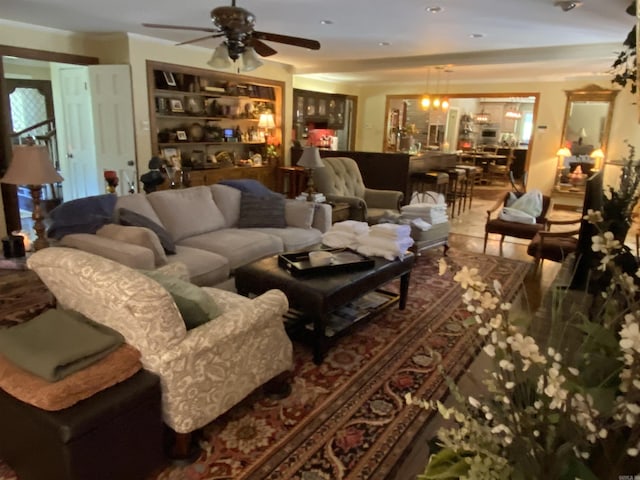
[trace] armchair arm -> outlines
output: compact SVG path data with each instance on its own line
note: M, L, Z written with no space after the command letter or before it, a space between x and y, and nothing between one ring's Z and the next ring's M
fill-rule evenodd
M365 202L362 198L356 197L344 196L338 195L326 194L327 201L331 202L340 203L348 203L350 208L350 219L361 221L365 221L367 213L367 206Z
M561 220L557 220L546 218L545 221L548 230L552 225L567 225L576 224L580 223L582 219L580 218L569 219Z
M399 210L404 194L399 191L374 189L365 188L364 200L369 208L379 208Z
M488 209L486 210L487 214L487 221L491 221L491 214L499 209L504 206L505 201L504 198L498 200L495 204Z

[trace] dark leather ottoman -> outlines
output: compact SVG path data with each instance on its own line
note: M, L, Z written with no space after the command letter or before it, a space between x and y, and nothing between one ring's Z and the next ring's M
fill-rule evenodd
M163 427L161 412L161 395L158 377L142 369L130 378L66 409L53 412L46 411L20 401L0 389L0 455L16 472L20 480L128 480L141 480L164 462L162 439Z

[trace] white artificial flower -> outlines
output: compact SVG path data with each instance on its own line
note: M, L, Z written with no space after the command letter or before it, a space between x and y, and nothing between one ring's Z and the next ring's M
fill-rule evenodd
M454 280L464 289L471 287L476 287L485 286L482 282L477 268L470 268L463 266L454 276Z
M499 280L495 279L494 278L493 284L494 290L498 296L501 296L502 294L502 286Z
M596 224L603 222L603 218L601 212L599 211L595 211L592 209L588 209L587 213L588 214L583 217L583 219L588 221L589 223Z
M475 408L480 408L481 404L478 400L471 396L469 396L468 399L469 402L471 406L472 406Z
M446 261L443 257L441 257L438 262L439 271L439 275L441 276L445 274L448 268L448 265Z
M483 309L490 310L494 310L499 302L499 299L488 292L483 292L480 297L480 304Z
M490 319L489 324L493 329L499 329L502 323L503 318L501 314L496 315Z
M620 333L620 339L619 343L621 348L624 350L633 350L640 353L640 329L639 324L636 320L636 322L628 322L621 328Z
M495 349L494 345L488 344L490 345L486 345L483 349L488 356L493 358L494 356L495 358Z

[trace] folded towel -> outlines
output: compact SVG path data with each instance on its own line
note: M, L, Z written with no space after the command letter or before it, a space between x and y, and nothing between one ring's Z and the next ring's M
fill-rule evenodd
M322 242L323 244L333 248L354 248L357 244L357 236L353 233L337 231L333 231L329 230L322 235Z
M399 239L394 239L375 235L372 233L364 235L358 237L358 245L363 245L376 247L394 252L404 252L415 242L410 236ZM408 228L410 233L410 225L406 225Z
M409 225L400 224L384 223L382 224L377 224L372 226L370 230L370 235L375 235L387 237L395 239L400 238L405 238L410 236L411 229Z
M331 230L347 231L359 235L363 234L369 231L369 225L365 222L361 222L353 220L345 220L347 221L338 222L332 225Z
M399 250L391 250L374 246L368 245L360 245L355 249L362 254L368 256L379 256L391 261L397 258L404 258L406 253L406 249L401 251Z
M427 231L432 228L432 224L429 223L420 218L416 218L416 219L411 220L411 224L421 231Z
M124 341L122 335L108 327L92 321L77 312L51 309L29 321L11 328L0 330L0 353L21 368L52 382L59 380L101 359L121 345Z
M406 205L401 208L401 213L419 213L437 211L446 211L447 207L446 203L436 204L419 203L417 204Z

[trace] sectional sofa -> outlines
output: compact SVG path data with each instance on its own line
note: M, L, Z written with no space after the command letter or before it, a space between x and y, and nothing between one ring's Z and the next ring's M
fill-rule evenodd
M331 209L329 205L286 199L276 195L260 196L224 184L160 191L149 194L135 194L117 197L112 223L105 225L94 233L73 233L63 236L57 245L75 248L106 257L133 268L152 269L176 262L186 264L192 284L204 286L220 286L231 281L234 269L249 262L285 251L299 250L321 243L321 235L331 227Z

